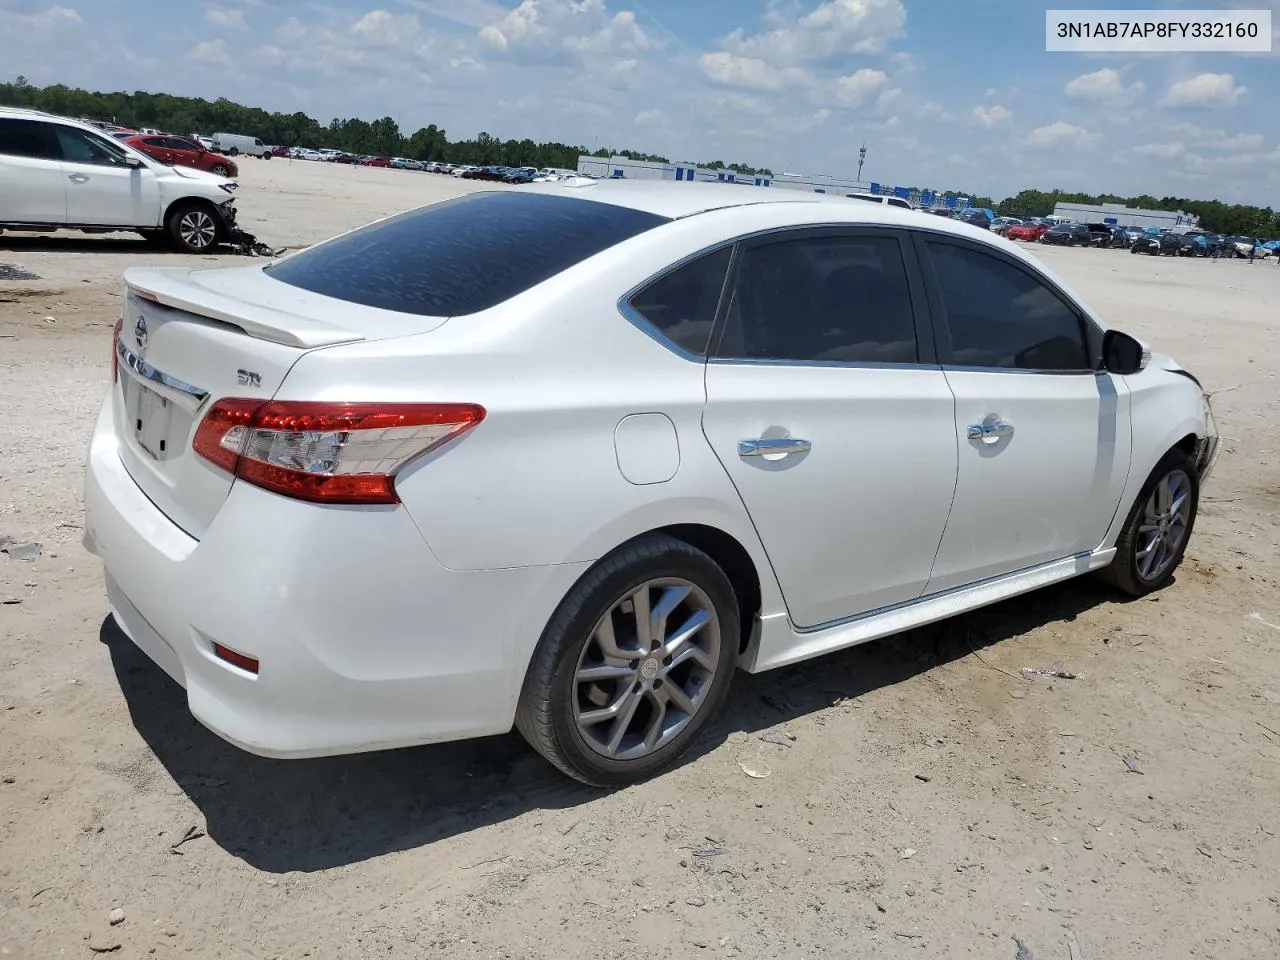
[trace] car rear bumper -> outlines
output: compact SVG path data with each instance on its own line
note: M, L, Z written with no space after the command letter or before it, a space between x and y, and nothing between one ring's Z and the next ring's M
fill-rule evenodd
M297 757L337 754L499 733L510 730L527 660L554 608L587 563L458 573L438 563L403 507L327 507L297 502L238 481L201 540L190 538L147 499L120 461L109 396L95 426L86 475L86 546L103 560L112 615L127 636L186 690L190 710L206 727L237 746L262 756ZM214 643L259 660L256 676L215 656Z

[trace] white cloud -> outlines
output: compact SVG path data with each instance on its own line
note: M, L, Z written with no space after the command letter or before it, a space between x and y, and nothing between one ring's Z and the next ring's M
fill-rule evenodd
M1176 82L1170 86L1163 100L1164 105L1176 108L1205 108L1217 106L1235 106L1248 88L1236 84L1232 75L1228 73L1204 73L1183 81Z
M482 28L477 35L483 43L497 51L553 58L562 51L584 57L608 58L642 53L656 48L657 44L638 24L633 11L622 11L610 17L604 0L523 0L518 6L508 11L503 18Z
M385 10L375 10L366 14L350 26L351 34L373 44L385 46L399 46L417 36L421 29L417 16L412 14L395 15Z
M1133 152L1140 155L1151 156L1168 159L1184 154L1186 147L1182 142L1167 142L1165 143L1154 143L1146 144L1133 148Z
M450 22L478 30L501 19L507 12L507 6L490 0L398 0L401 4Z
M834 84L835 97L842 104L848 106L859 106L872 94L883 89L888 79L884 71L862 68L850 75L838 77Z
M954 115L939 104L930 101L920 105L917 112L921 118L931 120L937 120L948 122L954 120Z
M1092 146L1102 138L1099 134L1089 132L1081 127L1060 121L1036 128L1028 135L1025 141L1026 145L1033 149L1050 149L1066 147L1082 148Z
M773 92L811 86L814 80L811 74L802 68L792 67L778 68L758 58L738 56L724 51L703 53L699 60L699 65L704 74L715 83L726 86Z
M209 24L226 29L244 30L247 26L244 19L244 14L243 10L214 6L206 8L204 20Z
M659 110L653 109L646 109L638 113L634 118L633 122L640 125L659 123L662 119L662 114Z
M721 46L730 53L778 64L803 64L856 54L869 54L881 52L888 42L903 35L907 13L900 0L824 0L808 13L793 19L785 19L779 8L774 8L772 20L784 24L772 30L749 35L740 27L721 39Z
M1254 133L1240 133L1232 136L1220 129L1207 129L1191 123L1182 123L1173 127L1172 131L1185 141L1195 143L1208 149L1241 150L1251 151L1260 148L1266 140L1262 135Z
M1094 72L1077 76L1066 84L1065 93L1068 98L1077 101L1111 104L1138 98L1145 90L1145 85L1138 81L1126 88L1121 71L1109 68L1104 68Z
M1265 140L1262 135L1250 133L1244 133L1224 139L1210 145L1216 148L1227 150L1256 150L1264 145Z
M980 105L973 108L971 115L972 123L988 129L993 128L1012 119L1013 115L1012 111L1000 104L996 104L989 107Z
M0 9L0 22L8 21L14 25L19 27L40 29L82 23L82 16L74 9L55 5L45 10L29 14L21 14ZM11 34L16 39L19 34Z
M901 100L903 94L903 90L899 88L886 89L877 97L874 109L876 114L882 115L890 111L894 104Z
M219 39L199 42L185 55L196 62L220 66L227 66L232 63L226 47L225 40Z

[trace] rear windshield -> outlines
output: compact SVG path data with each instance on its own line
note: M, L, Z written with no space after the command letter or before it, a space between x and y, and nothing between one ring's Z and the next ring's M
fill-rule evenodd
M495 306L603 250L668 221L665 217L624 207L572 197L497 191L476 193L420 208L370 225L264 268L276 280L339 300L415 315L452 316L471 314Z

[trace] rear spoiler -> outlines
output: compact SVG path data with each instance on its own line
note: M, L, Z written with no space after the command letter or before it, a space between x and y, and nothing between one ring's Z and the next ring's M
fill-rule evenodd
M362 334L339 326L259 304L242 301L202 286L191 279L192 270L188 268L132 268L125 272L124 279L129 292L146 300L234 326L255 338L303 349L310 349L360 341L366 339Z

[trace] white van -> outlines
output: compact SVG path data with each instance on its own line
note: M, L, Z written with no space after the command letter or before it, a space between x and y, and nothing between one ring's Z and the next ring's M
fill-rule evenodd
M905 199L901 197L890 195L882 195L862 193L850 193L845 195L847 198L893 206L905 209L912 209L911 204Z
M271 148L258 138L228 133L214 133L212 140L214 150L231 156L236 156L242 153L264 159L269 159L271 155Z

